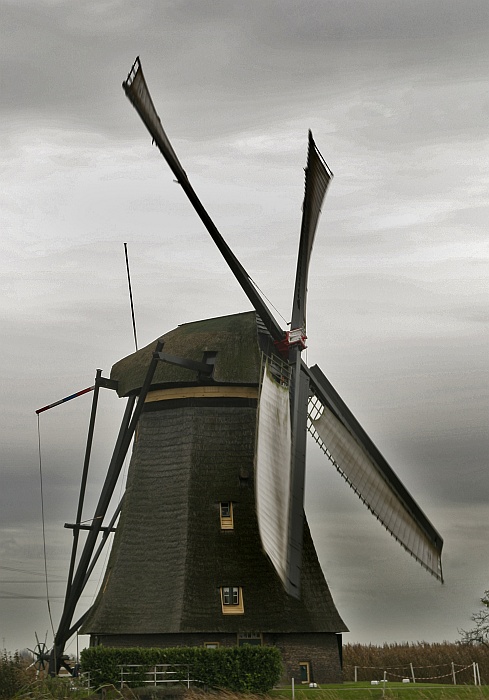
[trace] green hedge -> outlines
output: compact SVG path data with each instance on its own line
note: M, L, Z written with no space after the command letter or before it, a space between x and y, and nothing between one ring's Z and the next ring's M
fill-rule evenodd
M81 654L82 671L90 673L92 685L98 687L105 684L120 685L120 666L132 664L143 665L143 669L136 669L130 678L128 684L134 687L142 685L144 671L157 664L189 665L192 680L197 680L209 687L228 689L234 691L262 693L270 690L278 681L282 672L281 655L276 647L266 647L246 645L241 647L223 647L215 649L207 649L202 647L154 648L115 648L100 646L84 649ZM188 673L183 669L181 681L185 681Z

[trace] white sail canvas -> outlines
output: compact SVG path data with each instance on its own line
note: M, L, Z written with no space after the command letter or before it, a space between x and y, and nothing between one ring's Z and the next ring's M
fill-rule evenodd
M291 466L291 439L289 389L277 383L266 366L259 401L257 443L255 469L255 480L257 515L260 535L264 549L270 558L278 574L285 586L287 577L287 554L289 527Z
M311 421L312 430L317 433L316 438L337 469L371 511L385 527L406 550L438 579L442 580L441 561L439 552L424 532L399 496L380 472L374 462L356 439L329 409L323 406L323 411L319 417Z

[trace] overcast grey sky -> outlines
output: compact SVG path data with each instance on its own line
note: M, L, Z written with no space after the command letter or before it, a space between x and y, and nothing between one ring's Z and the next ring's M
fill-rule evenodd
M122 242L128 241L140 346L182 322L248 310L249 305L120 88L135 57L139 55L161 120L197 192L241 262L284 317L289 318L299 231L308 127L334 174L320 220L309 278L308 363L318 363L445 539L443 587L427 575L381 528L311 443L307 476L307 512L322 565L340 611L351 631L344 641L374 642L456 640L489 583L487 523L489 518L487 321L489 317L488 283L489 143L488 131L489 7L487 0L268 0L250 1L0 0L1 102L1 327L0 644L10 649L34 645L34 631L52 642L44 585L36 409L91 384L97 367L107 376L113 363L134 350ZM72 534L62 524L73 521L91 400L88 395L40 416L51 607L56 628L61 608ZM88 501L94 503L123 407L107 391L101 401ZM89 605L98 584L95 577L79 610Z

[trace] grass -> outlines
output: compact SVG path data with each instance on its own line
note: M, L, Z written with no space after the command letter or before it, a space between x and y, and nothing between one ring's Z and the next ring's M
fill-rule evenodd
M295 700L380 700L384 698L395 700L480 700L482 698L489 698L489 686L457 685L416 683L412 684L395 683L387 682L384 690L382 683L373 687L369 682L359 682L330 685L323 685L317 689L313 689L300 687L295 689ZM276 699L283 698L288 700L292 698L292 691L290 687L271 690L269 696Z
M385 692L381 685L373 686L367 682L323 685L316 689L295 686L295 700L381 700L385 699L390 700L482 700L489 697L489 686L430 684L420 684L386 683ZM206 692L183 688L172 689L178 692L148 692L155 689L124 689L122 692L113 687L106 688L104 693L89 696L91 700L103 697L107 700L137 700L141 697L154 700L292 700L292 687L275 689L264 696L231 692ZM56 678L48 681L34 683L12 696L13 700L88 700L86 691L75 690L71 685Z

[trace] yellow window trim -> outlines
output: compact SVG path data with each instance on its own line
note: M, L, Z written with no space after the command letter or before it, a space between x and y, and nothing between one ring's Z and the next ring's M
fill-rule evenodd
M222 501L220 504L220 522L222 530L234 530L233 507L233 503L229 500L229 516L223 516L222 511Z
M239 593L238 604L224 604L224 587L220 588L221 599L221 603L222 613L226 615L244 614L244 605L242 589L241 587L238 587Z

